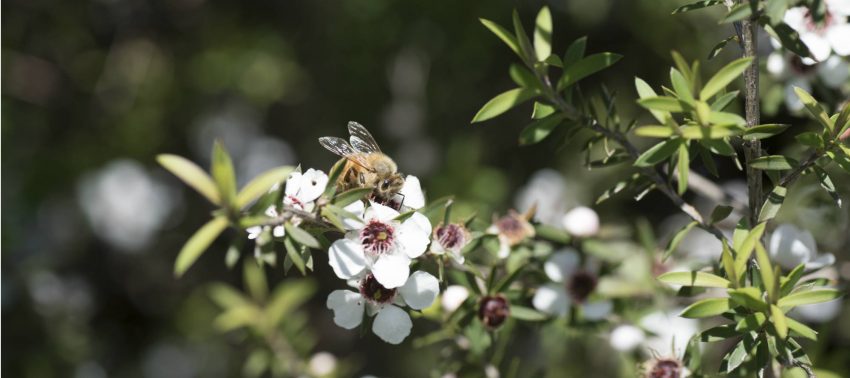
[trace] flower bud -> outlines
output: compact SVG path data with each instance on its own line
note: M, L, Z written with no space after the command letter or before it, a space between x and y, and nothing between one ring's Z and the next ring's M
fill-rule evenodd
M573 236L578 237L589 237L597 234L600 226L600 221L596 212L588 207L577 207L567 213L563 218L562 223L567 232Z
M495 296L486 296L481 299L478 312L478 316L484 325L491 329L497 328L501 326L510 314L509 305L507 299L503 296L497 295Z

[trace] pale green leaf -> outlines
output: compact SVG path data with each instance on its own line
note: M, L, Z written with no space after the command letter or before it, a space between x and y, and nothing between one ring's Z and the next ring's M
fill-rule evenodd
M228 219L223 216L217 216L203 226L188 240L179 253L175 262L174 270L175 276L180 277L200 256L227 227L229 223Z
M728 64L722 68L710 79L708 81L700 92L699 96L700 100L706 101L707 100L723 89L742 74L752 62L752 58L747 57L738 59Z
M217 186L210 176L198 166L194 163L180 156L168 154L162 154L157 156L157 161L165 168L214 204L219 205L221 200Z

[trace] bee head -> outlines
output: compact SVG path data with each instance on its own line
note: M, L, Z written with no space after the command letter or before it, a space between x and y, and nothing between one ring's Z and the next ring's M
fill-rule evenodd
M404 183L403 177L400 174L396 173L380 180L379 184L377 188L379 192L384 194L393 193L398 193L401 189Z

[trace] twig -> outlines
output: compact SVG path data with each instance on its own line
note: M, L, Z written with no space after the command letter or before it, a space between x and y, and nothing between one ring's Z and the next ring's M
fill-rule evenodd
M759 124L760 120L759 97L759 66L757 53L756 28L757 22L753 19L742 20L742 32L744 51L742 56L753 58L752 62L744 72L745 86L745 115L747 127L753 127ZM745 141L743 145L745 157L750 215L750 223L755 225L759 217L758 213L763 202L763 176L761 171L753 168L751 162L761 156L761 142L757 140Z
M812 153L807 159L800 164L793 170L781 178L777 185L781 186L786 187L791 184L798 179L801 174L807 169L814 165L815 163L822 155L817 153Z

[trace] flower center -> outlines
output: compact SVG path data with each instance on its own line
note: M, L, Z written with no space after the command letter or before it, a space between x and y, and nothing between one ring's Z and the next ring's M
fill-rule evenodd
M450 224L438 227L435 231L438 241L443 248L452 250L453 249L461 249L466 243L466 234L462 225L456 224Z
M300 210L304 210L304 206L303 202L296 197L292 195L288 195L287 194L285 203L296 208Z
M805 16L805 26L809 31L813 31L823 35L833 22L833 16L827 8L824 12L823 19L819 22L815 20L810 10L807 10Z
M650 378L677 378L681 377L681 367L680 363L676 360L670 359L660 359L655 361L654 365L650 369L646 375Z
M363 297L373 302L381 304L391 302L396 295L397 289L388 289L383 286L376 280L372 274L368 274L360 283L360 292Z
M365 251L371 254L376 255L385 253L392 248L394 241L394 228L390 225L376 220L372 220L360 231L360 241L363 246Z
M509 305L506 299L502 296L486 296L481 299L478 312L478 316L484 325L490 328L496 328L503 324L506 319L510 314Z
M597 284L597 278L591 273L582 270L573 274L567 285L567 290L574 301L581 303L585 301L593 291Z

